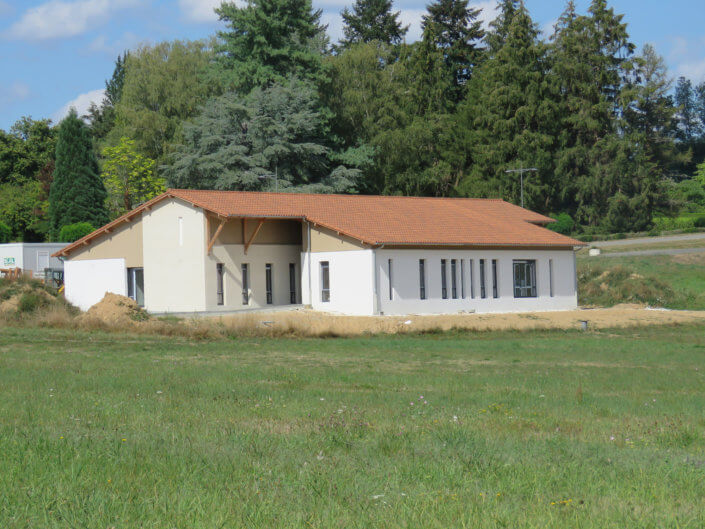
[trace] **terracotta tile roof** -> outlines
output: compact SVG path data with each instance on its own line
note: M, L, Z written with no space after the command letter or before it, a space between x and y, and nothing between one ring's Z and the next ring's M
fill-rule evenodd
M302 219L333 230L371 245L434 246L569 247L584 245L579 241L542 228L553 219L497 199L472 199L350 195L322 195L287 193L242 192L172 189L64 249L60 254L65 255L109 229L135 216L155 203L170 197L183 200L223 217L282 218Z

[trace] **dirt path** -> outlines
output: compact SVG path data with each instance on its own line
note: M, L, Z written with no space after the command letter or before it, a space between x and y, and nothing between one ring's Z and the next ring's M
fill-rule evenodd
M666 236L648 237L629 239L623 239L604 241L594 241L589 243L589 246L601 248L616 246L642 245L649 244L664 243L686 241L701 240L705 243L705 233L695 233L693 234L682 234Z
M685 248L663 249L665 248L647 250L619 251L608 253L601 253L600 255L589 257L592 259L596 258L615 257L642 256L667 255L692 254L700 254L705 253L705 247L698 247L696 248Z
M612 308L586 309L570 311L509 314L466 314L395 317L391 316L369 317L338 316L306 310L283 312L234 315L221 317L220 321L228 327L241 328L255 326L278 327L294 330L300 330L316 335L331 333L353 335L371 333L392 333L438 329L447 330L454 328L472 330L580 329L582 321L587 321L590 329L597 329L681 323L701 323L705 326L705 311L675 311L652 309L631 305L623 305Z

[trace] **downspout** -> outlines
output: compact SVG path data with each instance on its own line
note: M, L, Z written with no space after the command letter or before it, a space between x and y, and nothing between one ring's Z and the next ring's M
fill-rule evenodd
M311 226L309 221L306 221L307 225L307 243L308 265L308 282L309 300L309 304L312 308L313 305L312 294L312 272L311 249Z
M383 243L373 250L373 258L374 280L374 295L375 307L374 314L377 315L381 314L381 302L379 294L380 289L378 284L379 276L378 278L377 255L377 250L384 248L385 244Z

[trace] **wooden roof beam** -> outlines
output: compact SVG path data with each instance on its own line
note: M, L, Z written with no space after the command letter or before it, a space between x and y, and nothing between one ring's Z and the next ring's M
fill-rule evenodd
M220 224L216 230L216 231L209 243L207 249L207 255L210 255L213 245L214 245L217 238L222 230L224 226L227 221L227 219L222 219L224 220L221 220Z
M253 233L249 241L246 242L244 248L244 252L246 256L247 253L249 248L255 239L265 221L265 219L260 219L258 224Z

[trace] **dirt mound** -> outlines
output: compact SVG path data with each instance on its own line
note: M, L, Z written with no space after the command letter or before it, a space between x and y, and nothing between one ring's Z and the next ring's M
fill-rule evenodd
M150 318L149 314L140 307L135 301L130 298L108 292L101 301L94 305L84 314L79 317L82 319L96 319L108 324L127 324L137 322L145 321Z
M32 312L39 308L46 308L61 303L58 299L46 290L40 282L34 281L17 281L13 282L3 282L0 292L0 314L10 314L27 313Z

